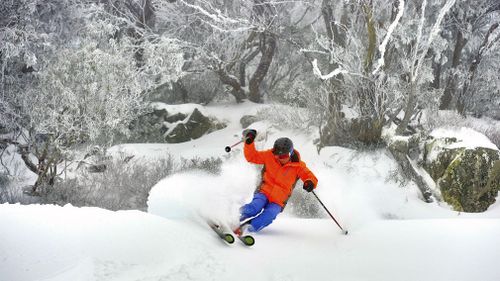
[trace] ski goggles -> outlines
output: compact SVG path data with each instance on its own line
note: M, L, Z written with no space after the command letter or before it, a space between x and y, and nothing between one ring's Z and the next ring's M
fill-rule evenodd
M288 152L281 150L279 151L273 148L272 153L276 156L280 158L286 158L291 156L291 154L292 156L294 151L293 147L292 147L289 152Z
M290 157L290 156L287 152L286 154L282 154L276 155L275 156L280 159L286 159Z

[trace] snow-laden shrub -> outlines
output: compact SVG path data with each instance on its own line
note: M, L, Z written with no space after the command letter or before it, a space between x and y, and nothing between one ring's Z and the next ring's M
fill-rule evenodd
M155 160L145 161L127 161L127 156L121 155L119 157L102 162L100 165L106 168L100 173L92 173L92 171L83 167L80 168L76 177L57 182L44 193L41 195L44 203L53 203L61 205L70 204L77 206L93 206L113 210L134 209L145 210L147 198L150 190L156 183L165 177L173 173L174 169L174 162L170 155Z
M207 159L198 158L186 159L182 158L181 160L180 167L175 170L179 171L200 170L201 170L214 174L218 175L221 172L222 160L219 158L212 157Z
M312 120L312 116L307 109L293 106L277 105L273 105L262 109L257 112L257 120L267 120L275 126L279 128L293 129L297 129L301 130L310 128L316 120Z
M75 152L82 143L108 145L113 144L114 132L119 131L126 134L128 124L143 112L146 105L144 98L149 91L162 84L179 79L182 74L183 57L179 42L170 38L165 34L156 33L151 29L144 29L140 39L132 34L125 32L127 23L134 27L137 23L121 16L114 16L106 10L107 5L97 5L89 2L68 6L71 16L68 20L49 29L55 34L46 34L41 37L56 38L63 34L56 27L63 26L72 31L62 40L41 40L39 49L49 48L51 52L42 56L28 55L30 61L26 66L36 66L36 71L30 70L26 82L18 81L13 88L6 87L12 92L0 93L0 126L6 127L4 119L19 129L28 131L21 143L26 144L21 153L35 157L24 157L27 167L39 177L33 187L33 192L38 192L38 186L52 185L61 171L57 164L74 159ZM1 61L8 64L25 52L18 48L17 54L4 52L12 46L22 46L24 41L15 40L15 36L9 39L9 44L0 43ZM31 163L31 158L36 158L40 164ZM36 9L46 6L36 4ZM52 13L56 19L58 14ZM4 36L0 35L1 43ZM15 30L10 30L13 35Z
M30 196L24 193L22 188L20 188L23 182L22 178L17 176L13 176L5 172L0 172L0 204L7 203L13 204L17 203L26 204L32 204L39 203L39 198Z
M91 206L114 210L124 210L131 209L146 210L148 195L152 187L162 179L177 172L197 169L216 174L220 173L222 162L221 158L200 159L202 158L182 159L180 163L176 163L170 155L153 160L131 160L130 156L121 154L113 159L103 157L98 165L87 167L82 166L77 169L77 176L56 182L53 187L49 187L41 194L42 202L61 205L70 204L77 206Z
M9 194L10 179L9 178L6 172L0 172L0 203L9 202L8 198L10 197Z

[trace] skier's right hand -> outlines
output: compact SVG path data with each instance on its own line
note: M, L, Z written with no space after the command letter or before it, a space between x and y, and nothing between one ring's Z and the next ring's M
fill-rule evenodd
M252 144L257 134L257 131L254 129L245 129L242 133L245 139L246 144Z

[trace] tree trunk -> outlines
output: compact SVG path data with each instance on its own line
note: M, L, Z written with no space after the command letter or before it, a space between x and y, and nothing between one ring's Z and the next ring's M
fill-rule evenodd
M334 5L331 0L323 0L321 5L321 9L323 20L326 30L328 38L335 41L335 43L343 47L345 47L346 36L345 32L340 32L334 19L334 14L333 7ZM345 24L346 20L347 20L346 13L343 13L341 20L342 24Z
M340 75L328 81L326 86L328 98L327 111L326 109L325 116L326 122L324 127L320 128L320 142L318 145L318 151L323 147L327 145L334 145L342 142L341 138L345 136L345 131L342 125L343 116L341 110L342 91L343 79L342 75ZM341 47L345 47L346 33L338 28L334 17L333 8L333 4L331 0L323 0L321 7L323 20L327 33L328 39ZM347 25L347 14L344 9L341 21L343 24ZM330 72L337 68L338 64L328 64L328 71Z
M42 190L48 186L54 185L57 172L57 160L50 158L39 162L38 167L38 174L37 172L38 177L31 191L35 194L39 194Z
M402 135L405 131L415 111L417 100L415 90L416 92L416 87L415 82L412 81L410 87L410 91L408 95L408 99L406 105L404 117L402 121L398 126L396 130L396 134L398 135Z
M388 149L391 153L397 162L400 166L403 172L406 176L414 181L421 193L424 201L428 203L434 202L432 198L433 194L431 190L428 185L420 174L416 171L411 162L406 152L396 150L393 146L389 145Z
M242 59L242 61L239 66L239 79L241 87L245 87L246 85L246 68L247 64L251 61L259 54L260 50L258 49L256 49L247 56L246 57Z
M465 116L467 108L469 104L472 99L472 93L470 93L469 88L473 81L475 77L477 69L483 57L483 54L489 42L489 38L492 33L499 27L499 23L495 23L490 27L471 64L466 78L463 84L462 89L459 94L457 100L457 110L460 115Z
M431 87L435 89L439 89L440 87L441 74L442 70L442 65L441 60L440 58L439 62L434 62L435 53L433 56L433 73L434 79L431 83Z
M452 58L452 67L451 65L452 72L448 78L446 84L444 92L442 97L441 97L439 109L443 110L451 108L453 99L457 89L457 78L454 72L460 63L460 59L462 54L462 51L467 42L467 41L463 36L462 32L458 29L455 46Z
M220 67L215 71L217 73L222 83L231 87L231 93L235 98L237 103L241 103L243 100L247 98L246 94L239 82L237 78L231 76L226 72L224 68Z
M15 144L18 145L21 156L21 158L25 164L28 169L37 175L37 179L34 184L30 192L35 195L40 193L40 188L48 185L50 186L54 184L57 173L57 165L60 160L59 154L50 155L48 147L48 143L39 155L37 152L34 156L38 159L38 164L33 163L30 157L30 152L27 145Z
M343 143L348 137L345 130L342 125L342 120L343 116L341 110L341 94L340 89L341 87L340 80L336 79L331 79L331 81L327 87L328 91L328 101L327 110L325 111L326 119L326 123L322 129L320 125L320 142L318 146L318 150L325 146L330 145L338 145Z
M126 2L126 5L135 18L135 26L129 28L128 33L132 38L136 39L134 43L136 45L136 49L134 54L134 58L136 62L136 66L140 68L144 66L144 48L141 46L145 39L143 38L142 33L137 30L143 30L147 28L152 28L154 25L155 17L154 8L150 0L143 0L139 3L134 3L134 4Z
M365 73L369 73L371 70L373 65L373 61L375 56L376 44L376 33L375 24L372 13L372 8L371 6L367 4L363 4L362 8L365 15L365 19L367 27L368 40L368 44L367 51L365 59Z
M257 103L261 103L262 101L259 88L268 71L272 61L275 53L276 43L276 39L274 34L266 32L260 33L261 58L257 67L249 82L249 100Z

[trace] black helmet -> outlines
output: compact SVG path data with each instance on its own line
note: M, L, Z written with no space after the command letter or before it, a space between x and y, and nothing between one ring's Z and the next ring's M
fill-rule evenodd
M273 154L278 155L289 154L293 154L293 143L290 139L286 137L281 137L283 138L278 138L274 143L273 150Z

